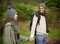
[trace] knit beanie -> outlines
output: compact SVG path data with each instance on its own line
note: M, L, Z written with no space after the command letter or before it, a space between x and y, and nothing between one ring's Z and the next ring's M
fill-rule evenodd
M46 5L44 3L40 3L39 6L40 9L40 5L41 6L46 9Z
M17 13L16 10L11 7L8 7L7 12L7 16L11 18L14 18Z

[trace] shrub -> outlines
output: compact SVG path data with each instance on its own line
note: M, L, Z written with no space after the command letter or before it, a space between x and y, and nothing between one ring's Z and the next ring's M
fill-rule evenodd
M49 7L53 7L60 8L60 0L48 0L46 3L47 6Z
M27 5L23 3L19 3L12 6L16 9L19 16L18 17L22 20L26 20L30 19L30 16L33 11L34 11L31 6Z
M1 9L4 7L1 5L0 6L0 25L1 25L3 18L3 11L5 10Z

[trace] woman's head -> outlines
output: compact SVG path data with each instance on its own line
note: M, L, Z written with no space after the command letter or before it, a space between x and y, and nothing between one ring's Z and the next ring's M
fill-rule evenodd
M18 17L16 10L11 7L7 9L7 16L9 19L13 19L14 21L17 20L17 15Z
M42 2L39 6L39 9L40 13L44 13L46 8L46 5L43 3Z
M13 21L17 20L17 15L18 17L16 10L10 7L7 9L7 17L6 18L2 23L0 30L2 30L4 28L6 23L11 21L15 22ZM4 31L2 31L2 32L3 32Z

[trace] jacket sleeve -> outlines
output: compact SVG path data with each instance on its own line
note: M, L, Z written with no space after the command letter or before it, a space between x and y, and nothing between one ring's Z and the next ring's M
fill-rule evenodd
M12 43L13 44L14 41L14 44L15 44L15 40L13 28L12 29L11 23L7 23L5 26L3 34L3 42L4 44L8 44Z
M46 20L46 28L47 28L46 32L48 33L49 32L48 25L48 20L47 15L45 16Z
M37 19L36 15L34 15L32 25L31 29L31 33L30 37L34 37L35 31L37 21L38 17Z

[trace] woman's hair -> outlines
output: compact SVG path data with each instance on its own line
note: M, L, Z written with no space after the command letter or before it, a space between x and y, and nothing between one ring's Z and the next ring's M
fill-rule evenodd
M1 30L3 30L5 26L5 24L8 22L12 22L10 21L15 22L14 18L15 16L16 13L17 15L17 11L14 9L10 7L8 7L7 11L7 15L6 19L2 22L2 26L1 24L0 27L0 32L3 32Z
M14 23L14 18L7 17L2 23L2 25L0 25L0 30L2 36L3 32L3 31L6 23L9 22L13 21Z

